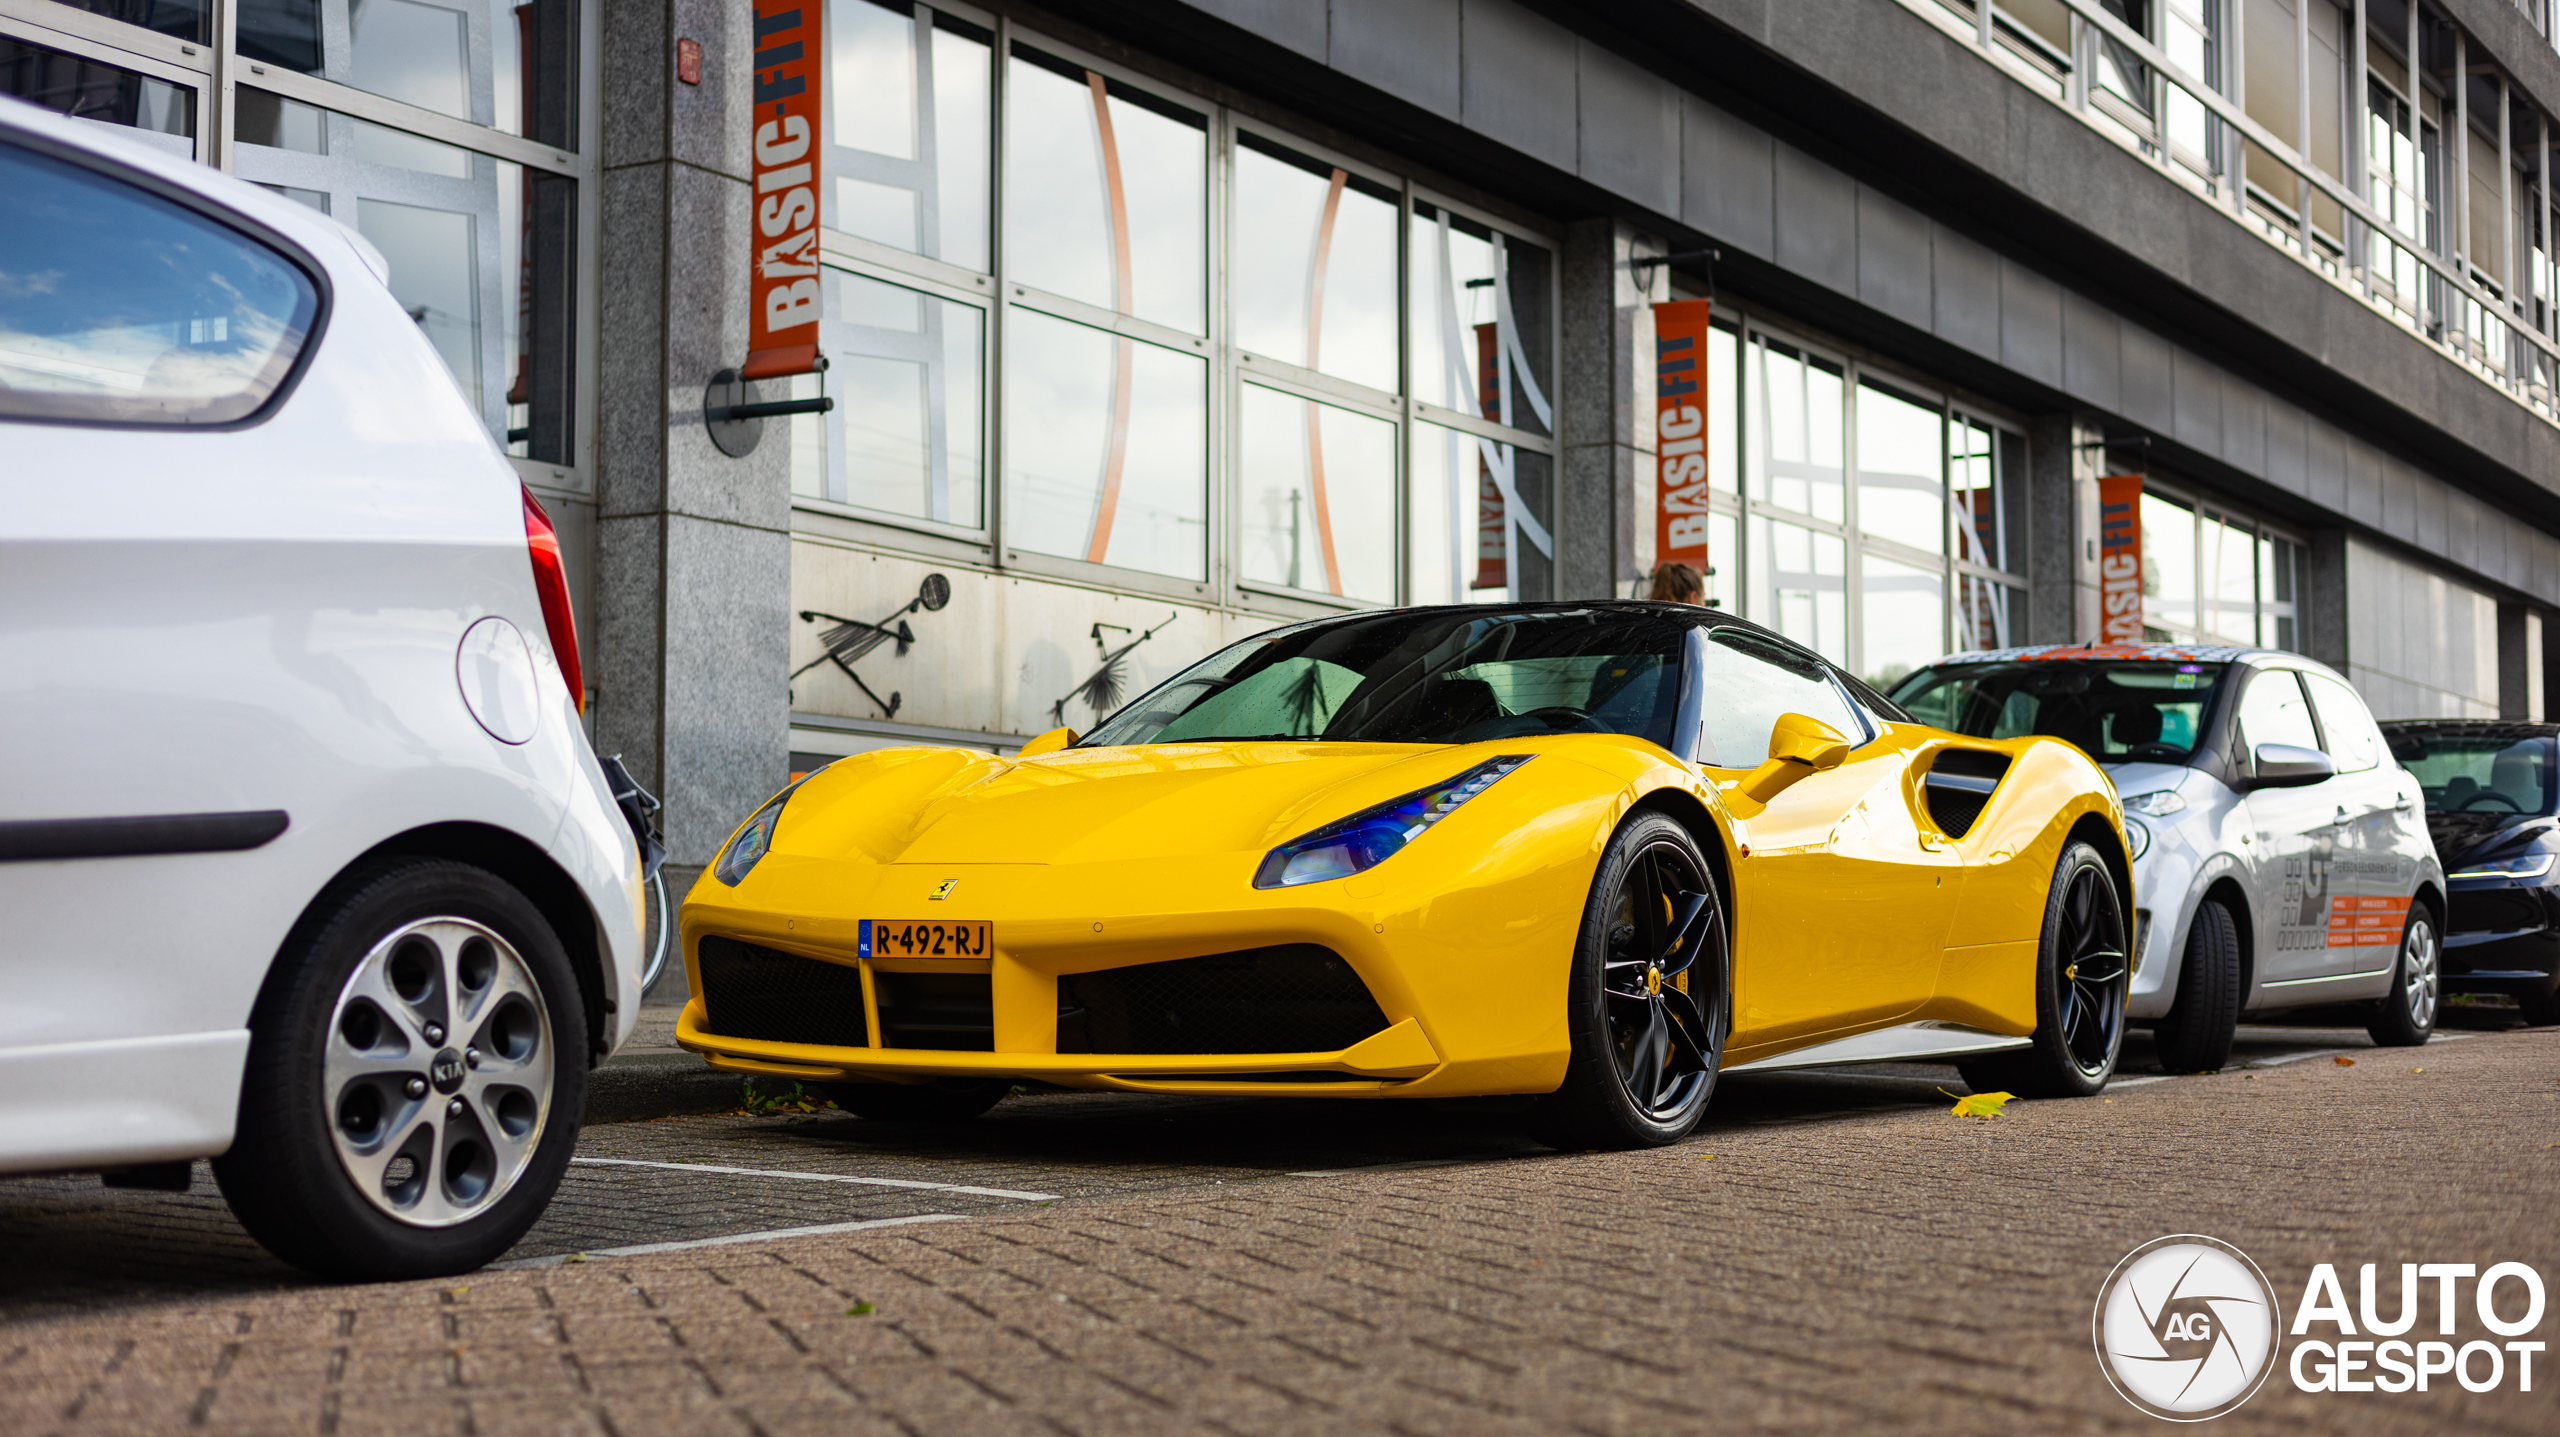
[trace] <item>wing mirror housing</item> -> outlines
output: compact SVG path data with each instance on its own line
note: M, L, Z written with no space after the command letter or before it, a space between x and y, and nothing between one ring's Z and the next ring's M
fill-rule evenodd
M1061 727L1040 734L1030 739L1016 754L1016 758L1030 758L1062 750L1079 742L1080 735L1073 728Z
M1796 782L1814 773L1838 767L1850 755L1851 741L1831 726L1806 715L1790 713L1780 716L1773 725L1768 759L1746 776L1740 785L1742 796L1763 804Z
M2307 786L2333 777L2337 771L2331 758L2319 750L2284 744L2268 743L2255 746L2253 771L2247 785L2251 789Z

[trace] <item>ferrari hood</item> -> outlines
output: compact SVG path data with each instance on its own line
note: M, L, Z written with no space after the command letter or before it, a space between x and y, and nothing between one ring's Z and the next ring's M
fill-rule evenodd
M1068 750L1018 761L965 750L889 750L840 761L812 776L790 798L774 838L775 852L898 863L1069 863L1263 849L1294 834L1451 776L1478 760L1473 747L1241 742Z

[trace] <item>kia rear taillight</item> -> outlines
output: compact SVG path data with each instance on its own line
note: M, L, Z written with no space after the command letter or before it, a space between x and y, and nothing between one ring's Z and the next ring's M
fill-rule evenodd
M561 546L556 529L528 485L523 488L525 526L533 573L548 636L565 683L582 713L584 700L583 677Z

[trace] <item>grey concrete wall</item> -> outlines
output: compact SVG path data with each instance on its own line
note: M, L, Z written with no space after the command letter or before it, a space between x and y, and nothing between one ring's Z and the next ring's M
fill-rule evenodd
M1638 271L1629 263L1635 256L1664 254L1660 240L1605 218L1569 226L1562 258L1561 342L1565 382L1559 400L1559 478L1555 508L1558 551L1555 597L1562 599L1629 597L1628 582L1647 571L1651 513L1654 437L1644 353L1652 338L1650 303L1669 298L1667 276L1658 264Z
M599 751L623 753L635 775L664 798L673 888L710 860L730 829L784 781L788 766L789 517L787 443L768 443L741 461L713 447L700 417L708 377L745 356L748 272L751 10L710 0L604 0L600 408L594 728ZM686 86L674 79L674 41L681 35L704 44L704 83Z

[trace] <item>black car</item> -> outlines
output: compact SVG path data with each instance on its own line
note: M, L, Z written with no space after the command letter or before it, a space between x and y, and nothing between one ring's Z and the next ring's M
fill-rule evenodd
M2479 720L2416 720L2381 724L2395 757L2421 781L2429 830L2448 880L2450 908L2443 954L2443 983L2448 992L2511 994L2529 1025L2560 1024L2560 870L2560 724Z

